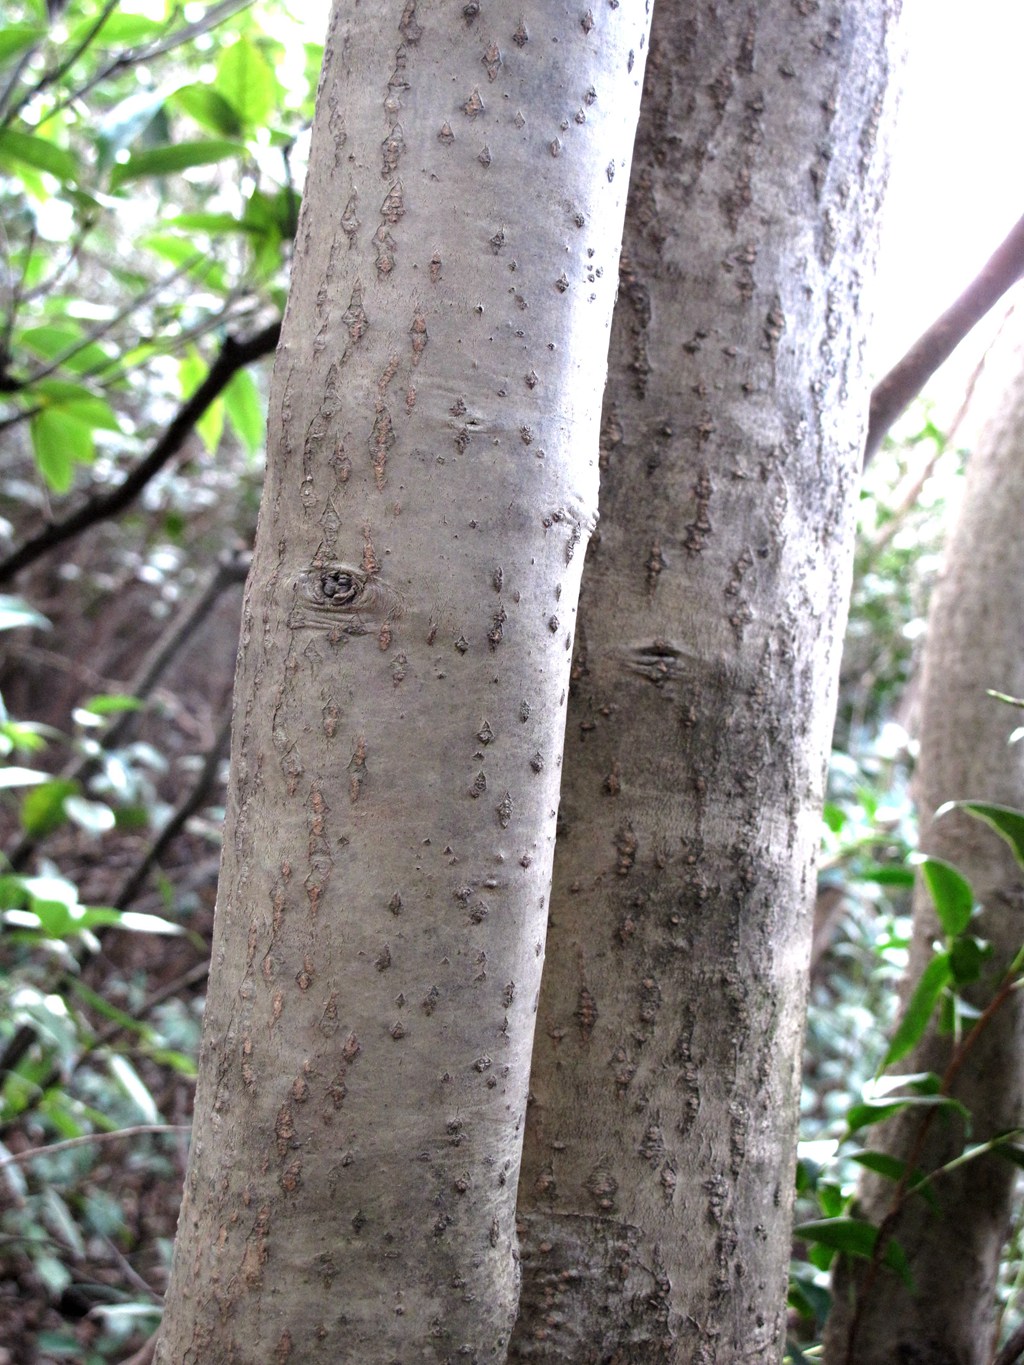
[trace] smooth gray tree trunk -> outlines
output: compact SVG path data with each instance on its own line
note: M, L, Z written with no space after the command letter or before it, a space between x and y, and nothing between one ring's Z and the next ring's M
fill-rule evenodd
M772 1362L781 1358L814 861L847 598L867 394L862 355L885 160L895 3L686 3L656 8L631 189L602 428L602 520L587 560L570 698L559 836L518 1210L524 1260L523 1304L510 1358L520 1362Z
M971 799L1024 808L1024 744L1007 745L1021 714L987 694L989 688L1024 697L1024 321L1018 316L987 363L985 380L975 396L976 411L992 413L971 453L960 512L946 550L944 568L930 605L918 720L920 751L914 782L924 852L955 864L969 880L983 909L974 931L994 944L993 960L981 981L964 993L983 1009L1024 940L1024 878L1006 846L989 828L959 812L931 817L948 800ZM826 1338L827 1360L836 1365L884 1365L907 1359L918 1365L988 1365L994 1352L994 1288L1011 1216L1016 1168L990 1155L939 1177L932 1186L937 1210L920 1197L907 1203L890 1230L907 1257L914 1287L885 1269L871 1272L872 1284L865 1292L865 1266L840 1264L835 1279L835 1303ZM1019 990L1002 1006L968 1055L951 1091L972 1113L969 1142L981 1142L1024 1123L1024 1013ZM968 1134L963 1122L948 1114L931 1125L916 1168L931 1172L961 1153ZM920 885L914 897L914 930L907 986L917 981L941 933L930 898ZM952 1056L953 1038L934 1029L896 1070L944 1072ZM917 1114L888 1122L871 1143L907 1161L919 1137L921 1117ZM880 1225L892 1206L894 1184L872 1177L862 1184L859 1214Z
M338 2L331 17L290 299L272 386L266 489L244 613L236 691L230 795L191 1157L157 1362L166 1365L502 1361L518 1297L515 1198L552 858L571 646L580 571L596 512L598 424L630 157L646 48L647 4L526 0L512 8L440 0Z

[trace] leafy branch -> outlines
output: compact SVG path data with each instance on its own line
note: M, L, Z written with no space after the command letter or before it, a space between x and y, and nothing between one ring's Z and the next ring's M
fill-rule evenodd
M191 397L180 406L175 416L148 455L135 466L121 484L107 493L89 498L76 510L61 520L52 522L0 561L0 583L7 582L44 555L99 522L115 515L131 504L148 483L181 449L191 431L237 372L275 350L280 334L280 320L276 320L252 336L240 341L230 336L226 337L204 380Z
M1021 1130L1015 1129L970 1146L932 1172L922 1172L919 1167L936 1114L952 1107L968 1121L971 1116L953 1096L954 1083L981 1037L1021 984L1024 958L1024 946L1016 954L975 1023L955 1047L941 1077L931 1075L903 1078L918 1094L853 1106L847 1119L851 1130L919 1106L922 1112L905 1160L882 1153L861 1153L861 1163L895 1182L889 1208L878 1226L851 1217L798 1226L796 1234L869 1262L859 1283L846 1341L845 1364L853 1365L857 1340L868 1302L884 1265L909 1278L907 1261L894 1236L901 1212L912 1195L925 1192L941 1177L994 1151L1010 1151ZM923 876L946 936L946 946L932 957L921 976L883 1062L883 1068L905 1056L921 1040L943 997L955 988L977 979L988 947L966 933L975 915L972 888L955 868L939 859L921 859ZM1018 863L1024 868L1024 812L989 803L966 801L947 803L936 815L958 808L987 824L1009 845Z

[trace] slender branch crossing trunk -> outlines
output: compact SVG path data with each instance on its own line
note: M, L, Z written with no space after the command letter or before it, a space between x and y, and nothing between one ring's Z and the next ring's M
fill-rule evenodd
M645 1362L778 1361L781 1352L814 857L850 573L854 507L868 398L860 357L868 319L860 301L871 266L884 170L891 27L899 6L875 0L854 3L729 5L689 2L656 8L627 222L602 428L602 523L588 556L569 705L562 810L520 1194L524 1298L511 1356L515 1361Z
M947 547L944 569L930 606L920 699L920 752L914 782L925 853L954 863L968 878L983 909L976 932L995 946L992 962L979 983L964 993L983 1009L1024 939L1024 888L1020 869L996 834L959 812L932 821L933 812L948 799L973 799L1024 808L1024 745L1006 743L1020 715L986 693L989 688L1024 696L1024 538L1021 534L1024 478L1024 326L1018 316L990 359L974 401L992 413L971 454L960 513ZM923 1365L987 1365L994 1353L994 1290L1012 1210L1015 1168L997 1156L987 1156L942 1176L932 1186L937 1208L920 1198L908 1201L891 1230L907 1256L914 1287L881 1267L865 1294L863 1268L841 1264L835 1278L835 1303L826 1338L827 1359L849 1365L881 1365L909 1358ZM970 1131L953 1115L932 1123L915 1166L931 1172L961 1153L965 1140L981 1142L1024 1123L1024 1011L1019 990L997 1012L958 1073L952 1092L971 1113ZM929 897L920 885L914 897L914 928L908 983L917 981L941 932ZM898 1070L944 1072L952 1056L952 1037L932 1030ZM916 1145L921 1120L918 1114L889 1121L875 1144L906 1161ZM879 1225L890 1210L894 1185L873 1177L862 1184L860 1213Z
M292 289L272 387L267 481L244 615L236 691L231 788L191 1158L158 1359L161 1365L503 1360L518 1295L514 1204L554 838L571 643L581 567L596 511L597 434L630 155L646 48L647 5L526 0L513 9L432 0L337 4L330 21Z

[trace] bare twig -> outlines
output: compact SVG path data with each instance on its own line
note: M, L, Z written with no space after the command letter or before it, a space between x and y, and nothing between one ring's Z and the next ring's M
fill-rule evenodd
M132 470L121 484L108 493L92 497L61 521L51 523L0 561L0 583L6 582L47 553L97 523L116 514L132 503L149 481L178 453L194 426L239 370L274 350L280 335L280 324L279 319L243 342L227 336L203 383L182 406L148 455Z
M213 5L200 18L150 45L143 45L119 53L117 57L94 73L90 78L44 112L36 127L40 126L72 104L114 74L162 55L218 26L239 10L250 6L254 0L221 0L221 3ZM43 77L41 82L26 94L6 117L5 123L9 123L25 105L46 85L51 84L63 74L67 66L66 62L53 73ZM89 35L86 43L75 56L84 51L106 19L105 13L96 27ZM108 2L108 9L117 8L116 0L112 4Z
M871 395L869 423L863 462L867 464L876 452L889 428L959 343L998 300L1024 273L1024 218L1021 218L959 298L936 319L901 359L875 387Z
M27 377L17 380L11 380L4 391L14 393L26 388L50 376L87 348L95 344L138 309L150 302L166 287L191 270L202 261L203 257L197 253L169 274L156 281L139 295L131 299L111 317L105 320Z
M144 1344L141 1348L125 1361L122 1365L152 1365L159 1336L159 1328Z
M203 960L146 997L142 1004L130 1011L130 1017L138 1023L160 1004L203 982L209 975L209 960ZM87 1051L83 1051L72 1067L73 1072L87 1055L110 1042L127 1028L121 1020L112 1020L96 1034Z
M133 902L149 873L173 839L180 833L187 821L202 805L207 798L216 778L218 767L227 750L230 737L231 720L230 709L213 743L207 753L199 776L189 793L179 804L145 855L128 876L114 901L116 908L123 910Z
M122 692L141 701L150 695L156 683L182 647L196 632L227 588L244 582L251 559L248 549L224 552L219 558L216 568L195 598L187 602L147 654L133 677L127 684L117 683L93 675L95 685L109 692ZM123 742L137 721L139 711L127 710L119 713L96 739L107 749ZM24 835L8 854L8 863L13 871L22 871L39 843L38 836ZM93 753L75 755L58 774L63 781L79 781L97 760ZM71 666L62 656L46 654L49 668ZM32 657L32 647L23 647L19 654L25 657Z
M150 1298L157 1304L162 1304L163 1298L134 1268L120 1249L109 1237L103 1235L102 1239L111 1257L117 1264L124 1278L136 1289Z
M91 27L86 31L78 45L56 66L43 74L37 82L6 113L3 120L3 126L8 126L28 103L37 95L60 79L89 47L110 16L118 7L118 0L108 0Z
M1024 1323L1022 1323L1010 1337L993 1359L992 1365L1016 1365L1024 1355Z
M91 1144L102 1143L151 1134L177 1134L190 1132L190 1125L174 1124L141 1124L124 1129L87 1134L63 1140L40 1147L31 1148L19 1153L5 1153L0 1156L0 1170L7 1166L25 1164L39 1157L48 1157L56 1153Z
M962 401L942 441L936 447L920 469L909 472L893 494L894 507L889 518L868 542L873 557L886 547L899 530L906 516L916 505L926 482L933 472L940 458L953 443L970 406L989 354L987 349L970 375Z

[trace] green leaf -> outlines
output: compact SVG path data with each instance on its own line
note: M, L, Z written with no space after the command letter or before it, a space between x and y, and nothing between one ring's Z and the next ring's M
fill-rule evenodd
M817 1323L824 1323L832 1306L832 1296L824 1285L819 1284L810 1276L806 1274L791 1273L788 1301L803 1317Z
M197 250L195 242L182 237L163 234L154 234L145 238L141 244L188 273L191 277L216 290L226 293L227 283L223 267L206 252Z
M97 129L101 150L101 163L105 166L111 163L118 152L131 145L149 125L165 103L166 91L143 90L132 94L109 110L100 121Z
M219 237L230 232L248 233L251 229L239 219L228 213L197 213L179 214L165 221L167 225L192 231L202 231Z
M214 164L226 159L244 154L245 148L238 143L219 140L205 140L197 142L183 142L151 148L132 154L126 162L116 164L111 171L110 186L112 193L131 180L147 176L164 176L195 167Z
M32 786L47 782L49 778L49 774L35 770L13 766L0 767L0 789L25 786Z
M126 931L132 932L158 934L170 936L180 936L187 933L182 926L162 917L147 913L131 911L119 912L119 926Z
M290 240L294 238L301 204L301 195L291 187L285 186L278 191L273 200L274 218L278 229L283 237Z
M112 907L86 907L77 917L77 924L82 929L120 925L124 913Z
M952 808L961 809L987 824L1007 842L1019 864L1024 868L1024 812L1005 806L988 803L969 801L946 803L936 813L937 818Z
M42 1206L46 1222L72 1251L76 1258L86 1258L88 1254L81 1232L70 1210L64 1200L53 1186L46 1186L42 1192Z
M30 433L36 462L47 483L55 492L64 493L70 489L73 479L74 464L79 463L90 463L94 457L93 426L57 409L47 409L34 415L30 423Z
M823 807L822 818L828 829L833 833L838 833L847 821L847 816L840 806L832 802L826 802Z
M155 1102L149 1090L133 1066L124 1055L114 1054L108 1058L108 1066L113 1078L124 1094L136 1107L143 1122L150 1123L158 1123L160 1115Z
M77 932L79 927L71 910L64 902L33 898L31 912L37 917L41 931L48 938L55 940L64 939Z
M941 994L952 978L949 953L943 952L935 955L925 968L909 1001L879 1070L884 1070L910 1052L923 1035Z
M962 936L950 948L950 967L954 981L960 987L979 980L984 962L991 957L993 952L992 944L971 936Z
M787 1340L783 1361L783 1365L811 1365L807 1356L795 1342ZM791 1292L789 1304L801 1317L810 1318L811 1312L808 1304L806 1313L803 1309L799 1300L795 1301ZM806 1299L801 1302L806 1303Z
M910 1090L917 1095L939 1095L942 1091L942 1078L938 1073L926 1071L911 1073L894 1073L880 1078L872 1083L872 1097L876 1099L904 1088Z
M225 97L209 85L196 83L179 88L170 99L201 126L228 138L238 138L243 130L239 115Z
M65 801L70 797L78 795L80 789L78 783L64 779L52 779L34 787L23 799L20 814L22 828L27 834L38 837L48 834L61 825L66 817Z
M91 697L82 703L82 709L98 716L105 716L130 711L134 712L143 709L144 703L137 698L121 694L103 694Z
M908 868L869 864L869 865L851 870L848 875L850 880L858 882L871 882L881 886L892 886L904 888L912 887L914 883L914 872Z
M16 908L22 908L28 904L30 899L30 894L23 877L13 874L0 876L0 910Z
M195 428L209 454L214 455L219 447L223 432L225 412L223 400L219 397L206 410L203 415L195 424Z
M24 329L16 334L16 344L47 360L52 360L76 347L74 354L61 363L70 371L80 373L97 370L108 364L111 358L110 353L97 342L83 342L81 329L51 324L44 324Z
M0 63L6 62L10 58L14 56L46 38L47 29L23 23L13 23L0 30Z
M216 90L236 112L246 127L253 130L265 124L274 106L276 80L271 67L257 46L243 36L221 52L214 84Z
M871 1150L864 1150L851 1153L851 1159L864 1167L895 1183L900 1183L907 1168L905 1162L887 1153ZM931 1207L938 1209L938 1200L929 1182L929 1177L922 1171L918 1169L912 1175L908 1183L908 1189L912 1192L920 1193Z
M223 391L222 395L227 415L236 433L251 456L261 448L264 436L265 422L262 399L257 385L248 369L238 370Z
M35 1252L32 1257L34 1270L39 1277L51 1300L58 1300L73 1280L72 1273L57 1256L42 1252ZM42 1332L36 1342L42 1352L49 1352L54 1344L52 1338L57 1337L62 1350L71 1344L72 1339L61 1334Z
M217 398L206 410L203 415L196 423L196 429L207 451L212 455L218 448L223 429L225 407L222 398ZM206 377L208 369L198 352L192 347L179 363L179 380L181 395L184 400L190 398Z
M973 891L969 883L953 865L941 859L929 857L916 859L945 934L950 937L955 937L966 929L971 917L974 905Z
M819 1244L847 1254L871 1259L877 1239L878 1231L874 1225L866 1221L849 1217L841 1217L810 1221L794 1226L793 1236L811 1244Z
M37 381L31 392L43 398L49 410L58 409L66 415L94 428L119 431L120 424L108 402L85 386L70 381L53 378Z
M64 806L65 812L69 820L89 834L98 835L108 832L115 827L116 821L113 810L103 802L92 801L77 795L70 795L65 799Z
M818 1183L817 1192L819 1206L823 1214L827 1217L836 1217L841 1214L845 1203L845 1199L842 1189L833 1182L823 1182Z
M68 151L57 146L41 136L24 133L8 128L0 130L0 158L12 160L49 173L64 182L77 180L78 166L75 157Z
M1001 1144L993 1148L994 1153L1008 1160L1019 1168L1024 1169L1024 1148L1015 1144L1008 1143L1006 1144Z
M162 24L141 14L114 12L106 20L94 39L95 45L102 48L134 46L159 34L163 28ZM91 17L69 29L68 46L75 47L86 39L95 25L95 19Z
M947 1096L936 1095L898 1097L891 1100L868 1100L852 1105L846 1115L849 1132L854 1133L865 1127L881 1122L901 1111L918 1108L926 1109L930 1108L945 1109L958 1114L967 1121L970 1117L969 1112L959 1101Z
M47 618L19 598L0 593L0 631L26 626L41 628L50 628L50 623Z
M131 805L129 806L118 806L115 810L116 827L121 831L130 832L142 830L148 827L150 822L149 812L143 805Z
M147 1050L147 1055L157 1064L168 1067L185 1077L195 1078L197 1074L197 1066L193 1059L178 1051L170 1049L155 1048Z
M122 1029L139 1036L148 1037L152 1031L148 1025L119 1009L103 996L94 991L84 982L77 978L70 978L70 986L76 996L83 1000L102 1017L117 1023Z
M844 1254L868 1260L873 1258L879 1229L864 1220L847 1217L812 1221L796 1226L793 1231L794 1236L812 1244L821 1245ZM897 1242L889 1241L881 1258L883 1263L897 1271L906 1282L910 1279L905 1255Z

